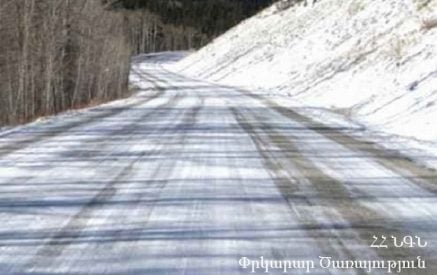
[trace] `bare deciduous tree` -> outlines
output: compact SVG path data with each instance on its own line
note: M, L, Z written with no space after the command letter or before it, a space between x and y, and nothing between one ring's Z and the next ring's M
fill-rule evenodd
M79 107L95 102L107 101L122 96L126 93L131 50L126 30L127 22L123 13L117 13L105 9L99 0L0 0L0 124L12 124L28 121L39 116L53 114L71 108Z

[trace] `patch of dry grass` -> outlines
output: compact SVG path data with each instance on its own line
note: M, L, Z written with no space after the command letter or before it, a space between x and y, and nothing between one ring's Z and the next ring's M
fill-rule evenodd
M437 27L437 15L434 15L426 17L421 20L421 29L424 30L429 30L433 28Z
M355 0L351 2L347 10L349 15L349 16L353 16L363 10L364 10L365 6L365 3L361 0Z

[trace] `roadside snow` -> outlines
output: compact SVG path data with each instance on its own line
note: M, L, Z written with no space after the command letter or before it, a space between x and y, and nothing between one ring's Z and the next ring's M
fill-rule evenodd
M93 113L96 109L100 109L106 107L122 107L137 102L138 98L149 96L154 93L158 93L154 86L159 83L155 83L149 79L145 79L143 72L139 73L135 71L135 68L141 68L143 62L147 59L153 60L153 62L158 62L161 64L172 64L188 54L188 52L182 51L177 51L173 52L142 55L136 56L132 58L132 63L140 65L134 66L129 77L129 83L136 87L131 87L132 89L139 90L133 96L112 101L99 105L81 109L68 110L58 114L49 116L41 117L34 121L23 125L13 126L8 126L0 127L0 138L10 134L30 129L34 127L47 126L67 120L71 123L71 120L79 120Z
M291 107L325 123L339 123L339 117L348 122L354 121L373 133L372 137L386 147L403 151L420 150L427 156L420 160L437 168L437 132L434 128L437 120L437 28L423 28L436 15L437 0L393 0L375 1L353 0L321 0L312 7L296 6L281 11L277 4L237 26L204 48L174 65L172 69L187 75L225 84L255 88L272 97L278 104Z

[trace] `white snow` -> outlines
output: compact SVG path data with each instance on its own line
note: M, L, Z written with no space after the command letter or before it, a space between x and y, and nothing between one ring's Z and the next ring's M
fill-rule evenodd
M329 124L345 121L366 127L371 137L385 146L416 155L418 150L427 156L419 161L437 167L437 132L434 128L437 121L437 28L423 29L424 22L436 16L437 1L402 0L369 1L361 0L322 0L309 7L301 5L282 10L276 5L245 21L208 45L170 68L190 76L229 85L249 87L273 98L281 105L297 108L298 111Z

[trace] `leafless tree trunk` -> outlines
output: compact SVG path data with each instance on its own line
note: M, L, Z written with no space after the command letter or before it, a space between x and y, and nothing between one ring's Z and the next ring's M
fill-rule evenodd
M114 99L126 94L131 50L130 42L126 33L127 21L123 14L105 10L98 0L0 0L0 125L19 123L30 120L42 115L47 115L97 102Z

